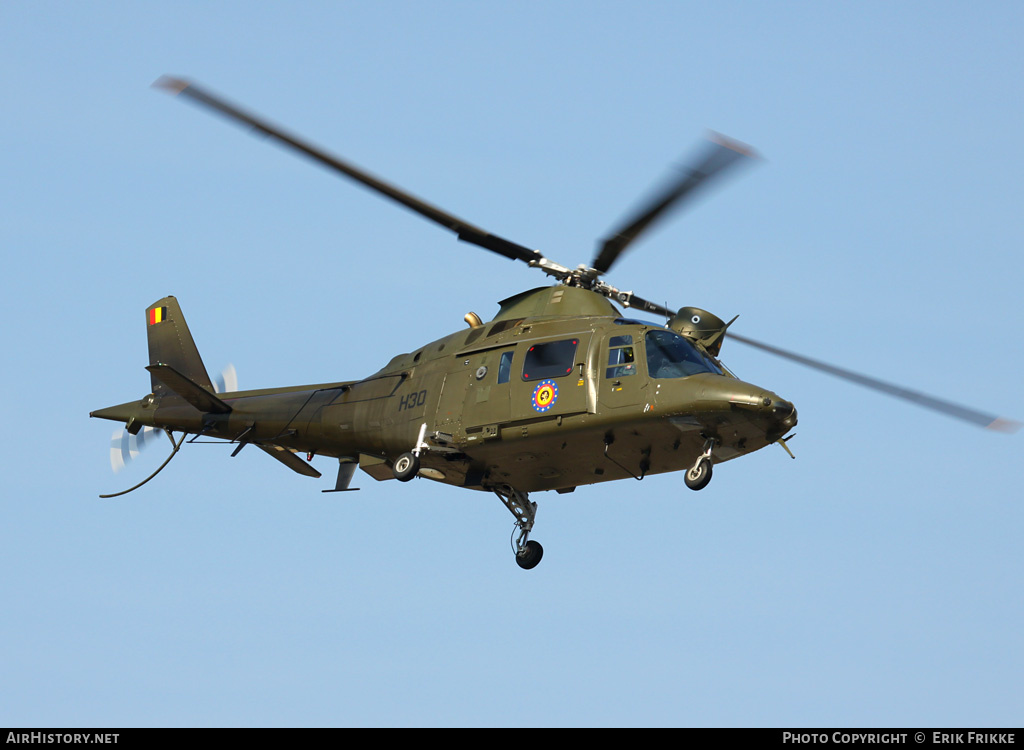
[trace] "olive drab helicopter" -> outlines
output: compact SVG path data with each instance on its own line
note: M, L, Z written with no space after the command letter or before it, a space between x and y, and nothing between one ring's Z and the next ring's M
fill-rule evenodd
M146 438L163 431L172 443L171 453L154 473L119 496L142 486L162 470L190 436L235 444L232 456L251 444L305 477L322 476L310 463L315 455L338 460L334 492L348 491L357 467L377 480L425 478L459 487L495 493L514 516L513 547L517 564L526 570L538 565L544 550L531 536L538 508L529 493L550 490L566 494L583 485L682 470L689 489L704 489L717 465L776 443L785 448L798 419L794 404L771 391L736 378L718 359L726 337L983 427L1012 432L1018 424L754 341L731 332L729 322L695 306L671 309L610 285L601 278L643 232L717 177L753 155L745 145L716 135L697 159L603 241L590 264L571 268L450 214L183 80L165 77L154 84L257 131L454 232L458 239L536 268L557 280L554 285L529 290L501 301L498 314L485 324L475 313L466 314L466 328L394 358L380 370L359 380L243 391L229 381L216 388L203 364L176 298L164 297L145 310L152 390L144 398L92 412L91 416L125 423L112 443L112 462L131 456ZM662 317L664 324L626 317L616 305Z

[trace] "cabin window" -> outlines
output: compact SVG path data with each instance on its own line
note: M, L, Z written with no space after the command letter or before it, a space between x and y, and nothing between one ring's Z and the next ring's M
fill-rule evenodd
M612 336L609 341L609 353L606 374L606 378L614 378L632 375L636 373L635 355L631 335Z
M578 344L578 339L565 340L536 344L530 347L525 355L522 378L525 381L548 378L555 378L562 377L571 373L574 365L575 355Z
M685 338L671 331L665 330L650 330L645 337L649 376L653 378L680 378L701 373L723 374L720 368L712 361L701 353Z
M509 382L510 378L512 360L514 351L512 349L501 354L498 371L497 383L500 384Z

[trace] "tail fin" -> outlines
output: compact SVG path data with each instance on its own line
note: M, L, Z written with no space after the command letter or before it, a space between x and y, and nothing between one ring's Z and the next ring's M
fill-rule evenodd
M172 296L168 296L151 305L146 311L147 331L150 365L162 364L167 365L206 390L213 392L213 386L187 325L177 300ZM152 391L158 394L169 391L168 387L155 373L151 373Z

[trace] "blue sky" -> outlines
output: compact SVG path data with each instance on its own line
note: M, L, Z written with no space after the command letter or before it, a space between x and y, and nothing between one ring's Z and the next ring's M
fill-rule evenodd
M256 451L189 445L156 481L122 499L97 499L143 478L164 456L160 446L116 478L107 465L111 423L88 419L89 411L146 394L144 307L167 294L176 294L210 370L234 362L243 388L361 378L400 353L459 329L468 309L490 319L499 300L546 281L538 272L456 241L445 231L148 85L165 72L192 78L480 226L572 266L592 258L596 242L711 129L751 144L765 157L644 238L610 274L611 283L657 301L710 308L745 335L1008 417L1023 419L1020 174L1024 171L1023 8L1017 3L428 3L6 3L0 7L2 313L7 397L0 569L0 724L41 726L478 725L1020 726L1023 666L1021 437L988 433L727 342L722 359L739 375L796 402L800 415L794 462L775 446L718 468L709 488L693 494L676 474L535 495L544 562L530 573L517 569L508 546L513 519L496 498L418 480L406 485L357 476L359 493L321 495L332 482L298 477Z

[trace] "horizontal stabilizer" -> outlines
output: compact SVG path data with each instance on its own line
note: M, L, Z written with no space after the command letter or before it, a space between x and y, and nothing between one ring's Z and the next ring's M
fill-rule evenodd
M320 478L322 475L317 470L290 451L275 445L266 446L268 445L256 444L260 448L268 454L281 462L289 468L298 473L315 478Z
M228 413L232 411L231 407L212 393L180 373L169 365L157 363L146 367L151 374L168 388L203 413Z

